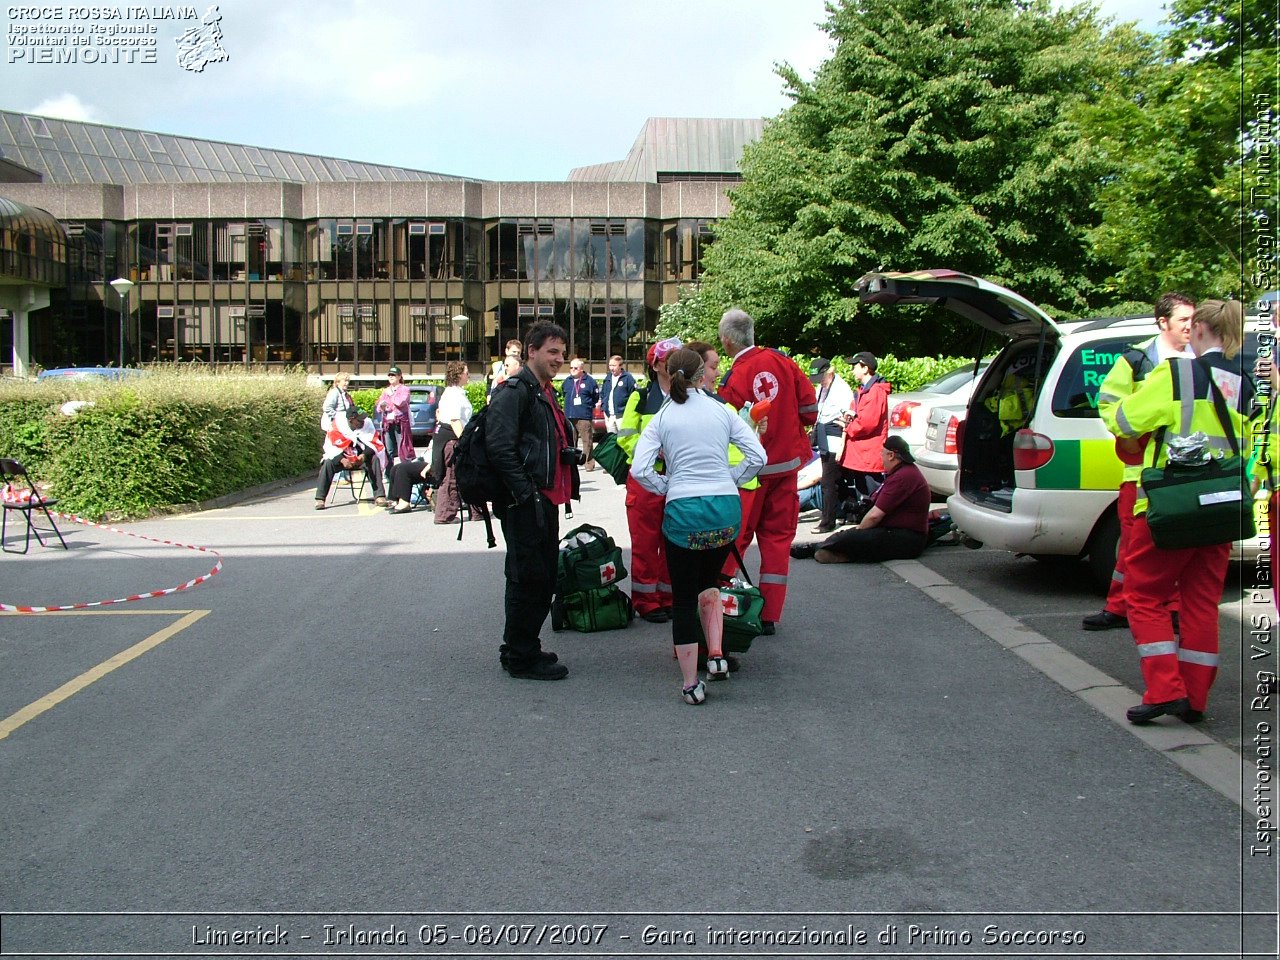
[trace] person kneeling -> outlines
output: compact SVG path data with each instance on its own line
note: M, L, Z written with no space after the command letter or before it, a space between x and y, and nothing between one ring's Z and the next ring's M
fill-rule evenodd
M840 531L820 543L792 546L791 555L796 558L812 557L821 563L874 562L898 559L914 559L924 551L927 541L931 496L928 484L918 467L906 441L898 436L890 436L884 443L881 454L885 477L884 483L871 497L871 507L856 527Z

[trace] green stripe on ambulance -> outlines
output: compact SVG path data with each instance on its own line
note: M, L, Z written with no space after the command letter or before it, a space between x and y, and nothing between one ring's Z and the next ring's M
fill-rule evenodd
M1042 490L1073 490L1086 489L1115 491L1119 488L1122 478L1123 466L1115 454L1114 440L1109 437L1105 439L1070 440L1055 441L1053 456L1049 463L1035 471L1035 488Z

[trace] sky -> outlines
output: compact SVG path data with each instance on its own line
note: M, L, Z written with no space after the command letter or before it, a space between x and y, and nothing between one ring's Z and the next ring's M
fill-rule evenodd
M223 0L215 8L200 0L193 6L85 6L53 0L30 0L30 5L0 6L6 48L0 64L0 109L498 180L564 180L572 167L622 159L649 117L772 117L788 105L774 64L788 62L807 78L829 53L824 0L650 0L628 4L597 0ZM1099 0L1100 15L1155 30L1164 16L1161 0ZM178 64L182 34L219 28L222 58L197 71ZM156 32L126 36L124 47L102 46L98 40L123 26ZM76 48L39 45L77 28L90 45Z

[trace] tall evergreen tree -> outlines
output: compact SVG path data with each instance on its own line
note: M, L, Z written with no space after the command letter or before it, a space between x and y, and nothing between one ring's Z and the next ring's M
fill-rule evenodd
M734 210L717 225L699 305L709 314L732 301L755 313L764 335L775 342L812 342L935 353L958 348L969 331L953 323L937 324L896 312L891 324L876 322L876 311L859 305L852 286L867 270L946 267L985 276L1064 312L1085 310L1091 292L1089 251L1084 234L1097 221L1092 203L1105 160L1085 146L1071 110L1131 68L1136 53L1132 32L1103 32L1089 7L1054 12L1046 0L843 0L829 5L825 29L834 42L834 52L808 83L789 67L779 68L793 102L743 155L744 182L733 191Z

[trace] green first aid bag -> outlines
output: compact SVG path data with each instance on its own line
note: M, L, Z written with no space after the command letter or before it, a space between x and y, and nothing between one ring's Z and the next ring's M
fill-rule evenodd
M578 527L566 534L562 539L557 562L557 594L565 596L615 583L628 575L623 563L621 550L603 528L587 524Z
M1223 458L1212 458L1205 464L1193 467L1167 465L1163 468L1145 468L1141 475L1142 488L1148 499L1147 521L1154 544L1161 549L1171 550L1226 543L1254 537L1253 502L1243 458L1234 455Z
M606 586L591 589L556 598L552 605L551 614L552 628L556 631L568 629L584 633L626 628L634 618L634 610L630 599L615 583Z
M1168 463L1162 468L1148 467L1141 472L1140 484L1148 502L1146 519L1154 543L1159 549L1173 550L1228 543L1254 537L1253 502L1246 462L1241 455L1240 443L1230 420L1224 396L1208 370L1208 381L1216 415L1234 454L1220 458L1209 458L1205 463L1189 466ZM1153 442L1164 443L1165 433L1162 426Z
M747 584L741 587L731 586L721 586L720 591L723 614L723 650L728 653L742 653L748 651L754 638L762 633L762 616L764 599L759 589L753 585Z
M607 434L601 441L594 446L592 453L593 460L601 465L612 477L619 486L625 484L630 471L630 463L624 450L619 446L615 435Z
M728 584L719 587L723 616L723 650L728 653L742 653L748 651L754 638L762 634L763 628L762 618L764 599L759 588L752 584L746 572L745 565L735 543L732 547L732 554L738 565L740 578L731 579Z

